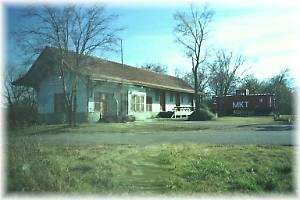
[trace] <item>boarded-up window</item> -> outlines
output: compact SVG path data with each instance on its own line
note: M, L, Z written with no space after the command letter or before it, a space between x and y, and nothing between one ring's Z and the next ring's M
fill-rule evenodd
M135 112L144 112L144 96L140 95L132 95L131 98L131 110Z
M146 111L151 112L152 110L152 97L151 96L147 96L146 99Z
M64 94L62 93L56 93L58 94L54 94L54 112L57 113L61 113L65 112L66 108L65 110Z

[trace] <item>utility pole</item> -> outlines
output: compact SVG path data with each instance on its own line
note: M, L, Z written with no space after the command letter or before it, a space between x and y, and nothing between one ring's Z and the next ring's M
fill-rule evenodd
M121 43L121 59L122 67L124 67L123 60L123 52L122 39L120 39Z

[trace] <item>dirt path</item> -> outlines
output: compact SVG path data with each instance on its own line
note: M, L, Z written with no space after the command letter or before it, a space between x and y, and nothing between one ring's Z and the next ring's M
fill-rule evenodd
M210 131L206 130L192 131L168 132L150 133L78 133L74 134L70 133L51 134L23 136L32 141L51 144L99 144L135 144L142 145L168 143L196 143L219 144L263 144L286 145L293 145L294 140L293 135L294 131L292 126L284 125L274 125L270 126L261 126L240 128L236 130Z

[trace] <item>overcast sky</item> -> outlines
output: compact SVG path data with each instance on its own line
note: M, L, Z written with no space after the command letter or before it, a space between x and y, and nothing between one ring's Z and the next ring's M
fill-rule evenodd
M284 68L290 68L292 72L296 72L296 60L298 54L299 32L296 28L300 26L297 24L298 6L297 1L247 1L229 1L215 0L217 1L209 1L209 6L214 10L215 15L211 24L209 38L206 42L206 47L212 52L218 49L226 49L245 56L247 60L245 66L251 67L250 73L254 73L260 79L269 77L280 72ZM174 42L175 37L173 33L174 23L173 15L177 10L181 11L188 10L188 4L182 1L175 3L166 2L162 4L155 0L150 2L138 3L130 1L123 3L116 1L112 4L107 4L107 11L120 15L118 24L126 28L121 35L123 39L124 59L124 63L135 66L139 66L145 63L154 62L158 62L166 65L169 69L169 74L174 74L174 69L179 68L183 71L189 71L191 65L190 60L185 57L183 50L180 45ZM12 8L7 10L8 21L6 25L9 30L17 26L21 26L18 14L18 8ZM98 51L97 55L116 61L120 61L120 55L116 54L100 54ZM11 50L16 44L10 40L7 40L9 49ZM9 58L18 58L13 52L9 51Z

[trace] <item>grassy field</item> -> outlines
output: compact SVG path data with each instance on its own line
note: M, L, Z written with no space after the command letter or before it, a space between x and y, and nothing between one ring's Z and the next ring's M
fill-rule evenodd
M290 193L294 191L293 174L293 147L282 146L228 145L199 145L193 144L187 145L152 145L144 147L132 145L112 145L82 146L52 146L30 145L22 144L11 144L8 159L8 191L47 192L70 192L93 193L141 193L145 194L178 193L218 193L235 192L250 193L275 192Z
M271 124L278 123L266 118L220 118L216 121L192 123L188 122L169 122L157 120L145 123L139 122L124 124L95 124L91 125L85 124L75 129L69 129L62 126L41 126L10 132L7 143L7 192L63 192L115 194L127 193L132 194L161 194L228 193L249 193L253 194L270 193L286 193L291 194L295 193L293 174L294 146L254 145L213 145L192 143L188 144L119 145L108 144L104 145L75 145L63 144L57 145L48 143L28 142L31 135L42 135L46 133L57 134L65 133L76 134L83 132L121 132L125 133L136 128L142 133L150 131L154 132L158 130L155 124L163 131L172 129L176 132L178 127L192 127L195 131L204 127L212 131L222 128L230 129L259 124Z

